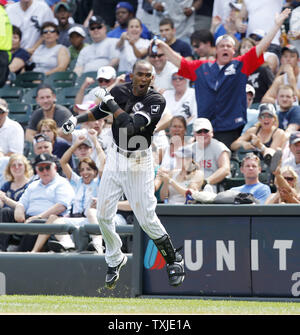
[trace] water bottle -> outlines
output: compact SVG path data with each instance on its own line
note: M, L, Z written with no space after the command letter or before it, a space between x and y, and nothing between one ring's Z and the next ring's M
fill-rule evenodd
M168 204L168 197L165 197L164 200L164 204Z
M156 43L157 38L158 40L158 36L156 35L154 35L151 49L151 53L155 55L157 54L158 49Z

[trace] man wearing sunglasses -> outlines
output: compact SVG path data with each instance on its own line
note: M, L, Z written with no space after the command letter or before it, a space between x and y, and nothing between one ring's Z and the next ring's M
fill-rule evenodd
M68 208L70 208L74 193L73 189L68 181L64 178L58 175L53 156L49 154L44 153L37 156L35 160L35 170L39 177L40 178L30 183L19 200L11 217L7 217L4 222L8 222L29 223L38 220L44 220L48 219L50 215L55 215L60 216L66 213ZM18 251L31 251L38 235L24 235L21 240Z
M97 87L92 88L89 92L85 94L85 93L89 86L94 84L95 82L94 78L90 77L86 77L83 83L77 93L75 99L75 104L82 104L93 101L96 101L95 95L95 91ZM98 81L98 86L103 88L107 88L112 85L116 82L116 70L111 66L103 66L98 69L96 79L97 83Z
M93 71L97 71L100 67L104 66L108 66L117 67L119 60L119 53L116 47L117 39L107 37L107 30L104 19L99 16L92 16L89 21L89 27L88 25L89 34L92 40L92 43L81 50L78 56L77 61L75 65L74 72L79 76L83 73Z
M221 141L229 148L231 143L239 137L243 128L247 121L247 110L246 87L248 76L264 63L264 53L283 23L290 15L290 9L284 9L275 19L274 26L255 47L252 47L248 52L241 56L235 57L235 40L229 35L221 35L216 41L216 61L208 60L200 60L188 61L172 50L165 42L158 40L156 42L158 50L158 54L164 53L169 61L179 67L179 74L195 82L195 87L198 112L198 117L208 118L212 123L215 138Z

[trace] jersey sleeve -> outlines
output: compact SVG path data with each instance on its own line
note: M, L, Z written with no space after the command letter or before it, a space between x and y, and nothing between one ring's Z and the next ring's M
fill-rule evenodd
M241 56L237 57L237 59L243 63L242 72L243 73L248 76L249 75L252 73L260 66L264 63L264 57L263 52L258 58L256 52L256 47L252 47L248 52Z
M182 76L189 79L193 81L195 81L197 77L195 70L198 68L203 64L209 62L208 60L197 60L189 61L182 57L180 67L178 73L178 75Z

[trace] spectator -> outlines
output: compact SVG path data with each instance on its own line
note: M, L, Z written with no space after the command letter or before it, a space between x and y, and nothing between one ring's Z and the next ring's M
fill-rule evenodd
M106 33L107 29L104 21L102 17L98 16L92 16L89 21L89 33L92 39L92 43L81 50L78 56L74 71L79 77L83 73L92 71L96 71L102 66L108 66L117 67L119 61L118 56L118 52L116 48L117 39L108 38Z
M271 193L270 187L264 184L259 181L259 175L261 172L261 165L259 157L253 153L249 153L245 155L242 161L240 170L244 176L245 180L245 184L241 186L231 188L231 190L234 190L245 193L250 193L261 203L259 204L264 204Z
M298 177L297 173L292 167L287 165L282 168L276 169L274 173L275 175L275 184L277 189L276 192L271 194L266 200L265 204L296 203L300 204L299 192L299 188L297 187Z
M233 2L229 2L230 11L228 17L226 17L224 23L220 16L214 16L212 19L210 30L214 36L214 40L216 41L218 37L223 35L226 34L230 35L236 39L238 41L242 40L241 39L241 34L237 31L236 22L236 18L237 14L241 11L242 5L243 4L237 3Z
M82 27L78 26L74 26L70 28L68 32L70 44L69 48L70 56L70 67L72 64L72 71L75 64L73 63L75 63L79 54L82 49L88 45L90 44L86 43L85 44L86 33L84 29Z
M69 31L71 27L75 25L74 24L70 24L69 20L72 16L71 8L67 2L62 2L62 1L57 3L54 7L54 15L58 22L58 33L59 31L58 43L67 47L71 45L69 38Z
M243 129L242 134L244 134L246 130L250 128L255 125L258 121L258 110L254 108L251 108L252 105L255 97L255 92L256 94L254 87L249 84L246 84L247 104L247 122Z
M53 149L51 153L59 158L61 158L62 157L66 150L68 150L70 146L66 140L59 136L58 135L58 130L56 122L52 119L43 119L41 120L40 120L37 126L37 131L39 134L43 134L49 137L51 141Z
M44 1L26 0L21 0L13 4L8 5L6 9L7 13L12 24L20 28L22 34L21 47L27 50L31 55L35 50L42 42L40 34L41 25L45 22L55 22L54 14L48 5Z
M291 133L289 140L289 146L290 154L288 158L284 159L282 159L281 163L281 167L287 166L287 165L292 167L296 172L298 176L297 187L300 187L300 177L299 179L300 173L300 132L296 130L296 132Z
M53 156L48 154L42 154L37 156L35 162L35 169L40 179L31 182L17 203L15 209L13 217L8 217L6 222L30 223L40 219L47 220L52 215L62 216L66 214L74 197L74 193L73 189L67 180L59 175L57 171ZM37 238L37 235L23 235L19 246L18 251L31 251Z
M198 8L198 9L195 10L195 30L206 29L210 29L211 25L214 0L207 0L205 1L201 1L201 3Z
M178 115L182 115L186 119L187 125L191 125L196 117L197 119L197 106L194 88L189 87L189 80L179 75L178 75L177 71L172 74L172 82L173 90L166 90L163 95L165 98L167 107L171 112L173 116Z
M31 166L29 162L24 155L20 154L13 154L9 159L9 160L4 173L6 181L1 188L0 195L0 222L6 222L6 218L9 216L13 216L13 213L17 202L28 186L33 173ZM0 234L0 251L10 251L9 245L14 243L17 244L20 240L20 235Z
M289 4L294 4L295 6L292 10L292 11L289 22L289 30L288 34L289 40L290 43L297 48L299 54L300 52L300 28L299 24L300 20L300 10L299 1L295 2L293 0L293 2Z
M41 28L41 34L43 43L34 51L31 58L31 62L35 64L34 71L38 72L42 72L46 74L46 75L50 75L56 72L61 72L66 70L70 62L70 54L68 48L62 44L58 44L57 41L59 34L57 25L51 22L45 22Z
M253 73L249 75L248 79L248 83L252 85L255 90L255 95L253 101L254 104L259 104L265 94L272 84L274 79L274 75L269 65L265 61L265 63L257 68ZM255 42L250 38L243 38L240 44L239 50L239 54L242 55L249 51L254 45L255 47Z
M16 26L13 26L12 51L11 49L12 55L12 57L10 62L9 67L10 72L17 74L16 75L20 73L25 71L25 68L27 63L30 58L30 54L24 49L20 47L22 37L22 33L20 29Z
M0 127L1 147L1 151L4 155L9 156L15 153L23 153L24 147L24 131L22 127L18 122L13 120L9 118L9 108L6 100L0 98Z
M230 12L230 8L229 3L233 1L229 0L214 0L212 15L212 17L218 16L221 17L223 23L224 23Z
M50 85L46 84L42 84L37 87L36 103L41 107L35 110L34 110L29 120L28 126L25 132L25 140L31 142L32 142L34 136L37 132L37 125L40 120L46 118L50 118L56 121L58 127L61 127L65 120L72 115L71 111L65 107L58 104L56 104L56 94L54 89Z
M131 18L128 23L127 31L123 32L116 45L117 49L119 49L120 53L119 58L119 63L118 72L131 72L133 66L137 59L143 59L147 54L150 41L141 37L142 29L142 24L140 20L136 18Z
M198 191L201 189L204 180L203 171L201 171L199 165L196 164L191 157L184 157L184 151L175 152L175 156L179 161L177 165L181 167L179 168L170 170L169 172L162 170L158 170L158 176L161 178L163 183L160 192L160 198L164 200L164 203L175 204L184 204L185 202L186 193L189 189Z
M205 59L210 60L215 60L215 52L214 39L212 34L210 30L204 29L200 30L197 30L193 32L190 39L192 47L194 51L196 58L201 60Z
M285 9L281 14L276 17L274 26L264 38L260 41L258 45L242 56L234 58L235 50L235 40L230 36L226 35L220 36L216 42L216 53L217 57L216 62L196 60L192 61L188 61L173 51L167 44L160 40L157 41L158 49L158 53L165 54L170 61L180 68L178 74L183 76L195 82L196 95L198 112L198 117L205 117L211 120L215 134L215 138L221 141L229 147L240 135L247 120L246 92L245 88L247 81L247 77L260 66L264 63L263 53L267 48L284 21L290 14L290 9ZM221 73L219 65L222 67Z
M90 85L94 84L95 82L94 78L88 76L85 79L77 93L75 99L75 104L83 104L94 101L98 101L94 94L97 87L92 89L87 93L86 92ZM98 69L96 79L98 82L98 86L100 87L107 88L114 84L116 80L116 70L111 66L103 66Z
M103 165L99 171L93 159L87 157L80 160L79 163L79 175L73 171L71 166L68 163L71 159L74 152L82 141L77 141L65 152L60 161L64 173L74 189L75 196L72 202L70 213L62 218L51 218L50 222L45 223L71 223L80 226L89 223L93 223L97 224L96 214L95 209L91 208L93 198L97 198L97 192L103 167ZM49 249L66 251L71 248L75 248L75 246L69 235L67 235L62 238L55 236L58 241L51 241ZM36 252L40 251L50 236L51 235L39 235L32 252ZM91 235L93 245L98 253L103 253L102 242L102 237L98 235ZM100 149L99 154L101 158L104 153Z
M0 187L7 181L4 175L4 172L7 165L9 161L10 157L11 156L4 156L4 155L1 150L2 150L0 146Z
M129 22L133 17L134 19L134 7L128 2L119 2L116 6L116 12L115 10L116 18L116 28L113 29L108 32L107 36L113 38L117 38L119 39L123 33L127 31ZM145 39L149 39L151 38L151 34L147 27L141 22L142 27L141 38Z
M282 48L281 59L281 64L276 76L271 86L262 98L262 102L266 102L275 104L276 98L276 93L280 85L284 84L288 84L292 86L294 91L298 102L300 98L300 68L298 64L299 56L298 50L293 46L288 45Z
M9 66L10 57L9 53L12 47L12 26L4 6L7 4L7 0L1 0L0 3L0 20L2 24L2 28L0 34L0 88L4 86L8 77L9 73L9 69L8 64Z
M195 10L200 7L201 1L199 0L186 0L178 2L174 2L173 0L157 1L150 1L154 10L154 20L156 19L158 23L165 17L171 17L174 22L174 24L176 31L176 37L189 43L190 37L193 32L195 28Z
M156 53L158 54L152 53L150 52L149 56L148 57L149 62L153 65L155 72L154 81L154 85L153 85L156 90L162 94L167 90L172 89L172 82L171 78L173 73L178 71L178 68L170 62L167 59L166 55L162 52Z
M171 48L182 56L189 60L192 60L192 50L189 43L186 42L177 38L176 37L176 29L175 29L173 20L170 18L165 18L160 21L159 26L160 35Z
M204 170L204 179L205 177L204 185L209 184L213 186L214 192L219 191L217 185L222 182L225 177L230 175L230 157L231 153L229 149L221 142L213 138L214 134L212 124L208 119L204 118L197 118L193 124L193 131L195 139L195 142L191 145L191 149L194 155L195 162L199 164L200 168Z
M273 164L270 160L270 156L273 156L278 149L283 150L286 144L287 138L286 134L283 130L278 128L278 120L274 106L271 104L261 104L259 107L258 123L254 126L250 128L241 136L237 140L233 142L231 146L231 150L235 151L242 147L246 150L255 151L259 156L261 160L265 158L265 162L269 165L272 171L274 168L274 163L277 167L277 156L274 157Z

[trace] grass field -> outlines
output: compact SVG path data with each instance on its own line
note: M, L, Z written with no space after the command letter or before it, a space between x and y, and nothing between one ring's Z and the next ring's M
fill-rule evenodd
M215 300L205 299L183 299L129 298L103 298L60 296L38 296L9 295L5 296L0 296L0 314L43 314L47 315L52 314L103 314L118 315L127 314L134 315L147 314L156 315L154 314L167 315L177 314L184 315L300 315L300 303L294 302L276 302L254 301Z

